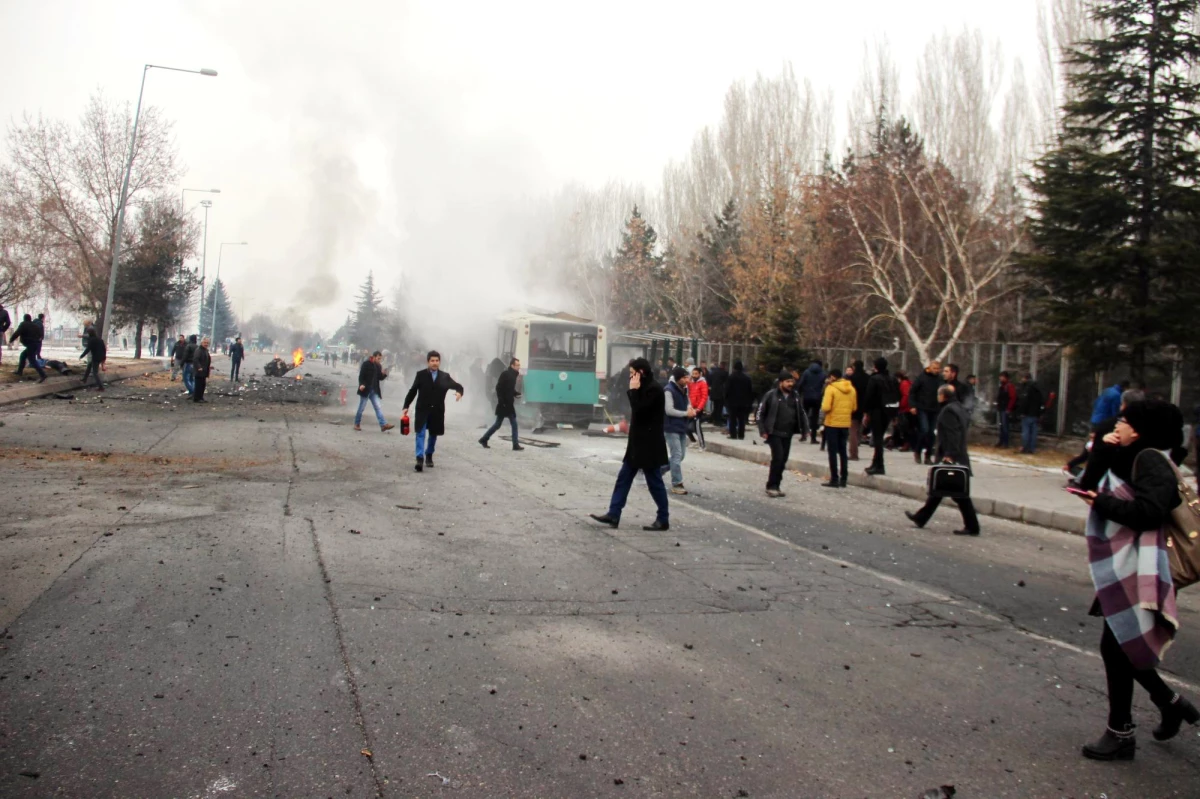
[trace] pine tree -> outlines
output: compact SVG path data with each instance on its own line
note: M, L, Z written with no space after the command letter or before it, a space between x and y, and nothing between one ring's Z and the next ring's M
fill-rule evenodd
M763 346L758 359L760 363L766 364L769 373L773 379L784 368L801 367L811 360L808 353L799 343L800 333L799 313L794 306L786 304L777 307L771 314L769 336Z
M352 318L350 329L351 342L361 349L373 350L381 347L381 337L385 323L381 297L375 286L372 272L370 272L360 288Z
M1069 55L1071 95L1078 98L1064 106L1064 126L1054 149L1039 160L1033 181L1037 208L1031 231L1033 251L1020 265L1042 290L1039 321L1044 333L1072 346L1088 364L1100 368L1128 362L1134 379L1140 381L1172 345L1194 354L1200 347L1200 326L1195 323L1196 308L1200 306L1200 285L1195 270L1200 258L1200 88L1188 75L1200 57L1200 38L1195 31L1196 0L1107 0L1095 6L1094 14L1109 32L1104 38L1085 41Z
M610 259L611 279L611 310L618 325L631 330L651 330L669 323L668 302L665 293L668 281L663 258L658 252L658 239L656 231L643 217L635 204L622 234L622 242Z
M209 290L201 307L199 326L201 337L211 336L213 346L217 346L221 342L236 335L237 331L237 323L230 304L225 286L221 280L217 279ZM214 307L216 314L214 323Z

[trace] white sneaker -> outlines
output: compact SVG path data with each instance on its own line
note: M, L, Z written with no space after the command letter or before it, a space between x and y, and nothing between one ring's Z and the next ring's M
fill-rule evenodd
M689 493L685 487L681 484L677 485L673 485L670 490L672 494L679 495L686 495Z

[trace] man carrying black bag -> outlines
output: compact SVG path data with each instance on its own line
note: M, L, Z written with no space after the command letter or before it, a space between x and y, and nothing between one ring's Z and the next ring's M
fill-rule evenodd
M970 462L967 447L968 415L956 396L954 387L948 383L938 389L937 398L941 406L936 425L937 447L937 463L961 466L970 471ZM924 527L940 504L944 496L950 496L958 505L962 515L964 528L955 530L954 535L980 535L980 525L972 501L967 493L950 495L941 493L937 490L937 481L932 479L930 495L925 505L915 513L905 511L905 516L918 527Z

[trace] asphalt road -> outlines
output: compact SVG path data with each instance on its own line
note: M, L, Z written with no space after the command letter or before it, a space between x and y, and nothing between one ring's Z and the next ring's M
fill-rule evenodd
M412 472L412 438L377 431L368 410L363 433L352 432L352 409L336 406L337 386L355 375L315 364L303 370L331 381L279 382L238 391L215 379L207 406L186 402L160 377L81 394L75 403L44 399L0 410L0 575L0 797L468 796L491 797L912 797L952 783L961 797L1192 797L1200 775L1200 738L1192 727L1168 744L1153 743L1154 708L1139 694L1140 752L1132 764L1083 761L1077 748L1103 729L1106 700L1081 538L986 518L981 539L954 538L957 510L945 507L926 530L913 530L902 515L906 500L861 489L830 490L788 474L781 501L763 496L764 467L692 450L684 464L690 496L672 499L672 530L644 533L654 509L644 488L636 486L620 530L600 529L585 517L605 508L624 442L559 430L534 437L552 445L514 453L499 439L486 451L475 443L484 419L454 406L432 471ZM1166 660L1187 691L1198 678L1197 597L1182 596L1182 634ZM396 422L404 386L385 382L385 409Z

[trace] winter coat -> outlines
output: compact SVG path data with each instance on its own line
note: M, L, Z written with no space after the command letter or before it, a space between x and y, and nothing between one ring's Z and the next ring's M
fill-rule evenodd
M863 403L866 396L869 381L869 377L864 370L856 368L853 375L848 379L855 389L858 400L858 407L852 417L856 421L861 419L866 410Z
M196 353L200 346L194 342L189 342L184 350L183 359L183 363L194 363Z
M1118 416L1120 412L1122 391L1119 385L1114 385L1102 392L1095 402L1090 422L1093 426L1098 425L1108 419Z
M1176 474L1164 454L1144 449L1134 455L1131 478L1127 482L1134 495L1132 500L1122 500L1111 494L1101 494L1093 501L1093 507L1101 516L1138 532L1159 529L1168 519L1171 512L1181 501Z
M505 369L497 379L495 390L497 401L495 412L498 417L508 418L515 415L515 400L521 394L516 390L519 371L510 367Z
M754 391L751 379L744 371L734 371L729 376L726 388L725 401L728 408L743 408L747 409L753 406Z
M368 358L361 364L358 379L359 389L357 393L359 397L367 397L374 394L382 398L380 382L386 379L387 375L383 370L381 365Z
M698 380L693 380L688 389L690 403L692 407L699 411L703 411L707 404L710 393L708 383L703 377Z
M241 362L244 358L244 346L240 343L235 342L235 343L229 346L229 356L234 363Z
M895 379L886 371L877 371L869 377L865 396L862 400L860 408L867 413L872 414L872 419L876 414L895 413L898 409L898 405L888 410L886 396Z
M1016 412L1023 417L1040 417L1044 411L1045 401L1041 390L1034 381L1030 380L1022 383L1018 393Z
M687 391L672 380L668 382L667 387L664 391L664 432L681 435L687 433L689 420L686 414L689 407L689 397Z
M41 340L41 336L36 325L33 321L22 321L17 327L10 337L10 344L15 340L20 340L23 346L27 348L35 346Z
M803 402L814 403L822 400L827 376L819 362L813 362L801 375L796 388L801 394Z
M910 396L912 381L906 378L899 382L900 398L899 410L901 414L905 414L909 413L911 409L910 400Z
M443 435L445 430L445 395L452 390L460 394L464 393L464 388L458 383L444 370L439 370L435 384L431 371L427 368L417 372L412 385L405 399L404 408L411 408L414 398L418 398L414 423L416 432L426 427L428 434L438 436Z
M669 464L666 442L663 434L665 413L665 397L663 388L648 376L644 376L642 386L637 389L630 389L627 393L631 409L627 446L623 462L636 469L658 469Z
M849 429L852 424L852 413L857 410L857 395L850 381L843 379L838 379L826 387L821 409L825 416L824 423L826 427L844 429Z
M197 348L193 356L194 372L194 376L207 378L210 374L211 370L211 356L209 350L201 344Z
M938 417L936 425L937 448L936 455L939 462L946 459L970 469L970 461L967 447L969 420L967 412L956 398L944 403Z
M11 326L11 318L9 313L5 308L0 308L0 335L4 334Z
M937 412L939 408L937 393L943 382L942 378L938 375L923 371L915 380L910 390L909 402L912 407L924 412Z
M999 386L997 391L996 404L997 410L1003 410L1011 413L1015 410L1017 399L1017 393L1016 386L1010 381Z
M103 338L93 332L87 341L84 350L80 356L81 361L91 353L91 362L94 364L104 363L106 359L106 345Z
M760 435L781 435L775 428L776 420L781 403L787 402L792 405L796 421L793 430L784 434L789 436L795 434L808 435L808 420L803 408L800 392L793 390L785 395L779 388L773 388L765 394L757 414L757 422Z
M172 359L176 361L183 362L184 354L187 347L186 341L181 340L177 340L173 346L171 353Z
M710 391L710 396L714 402L724 402L729 378L729 373L718 366L713 366L708 373L707 380Z

